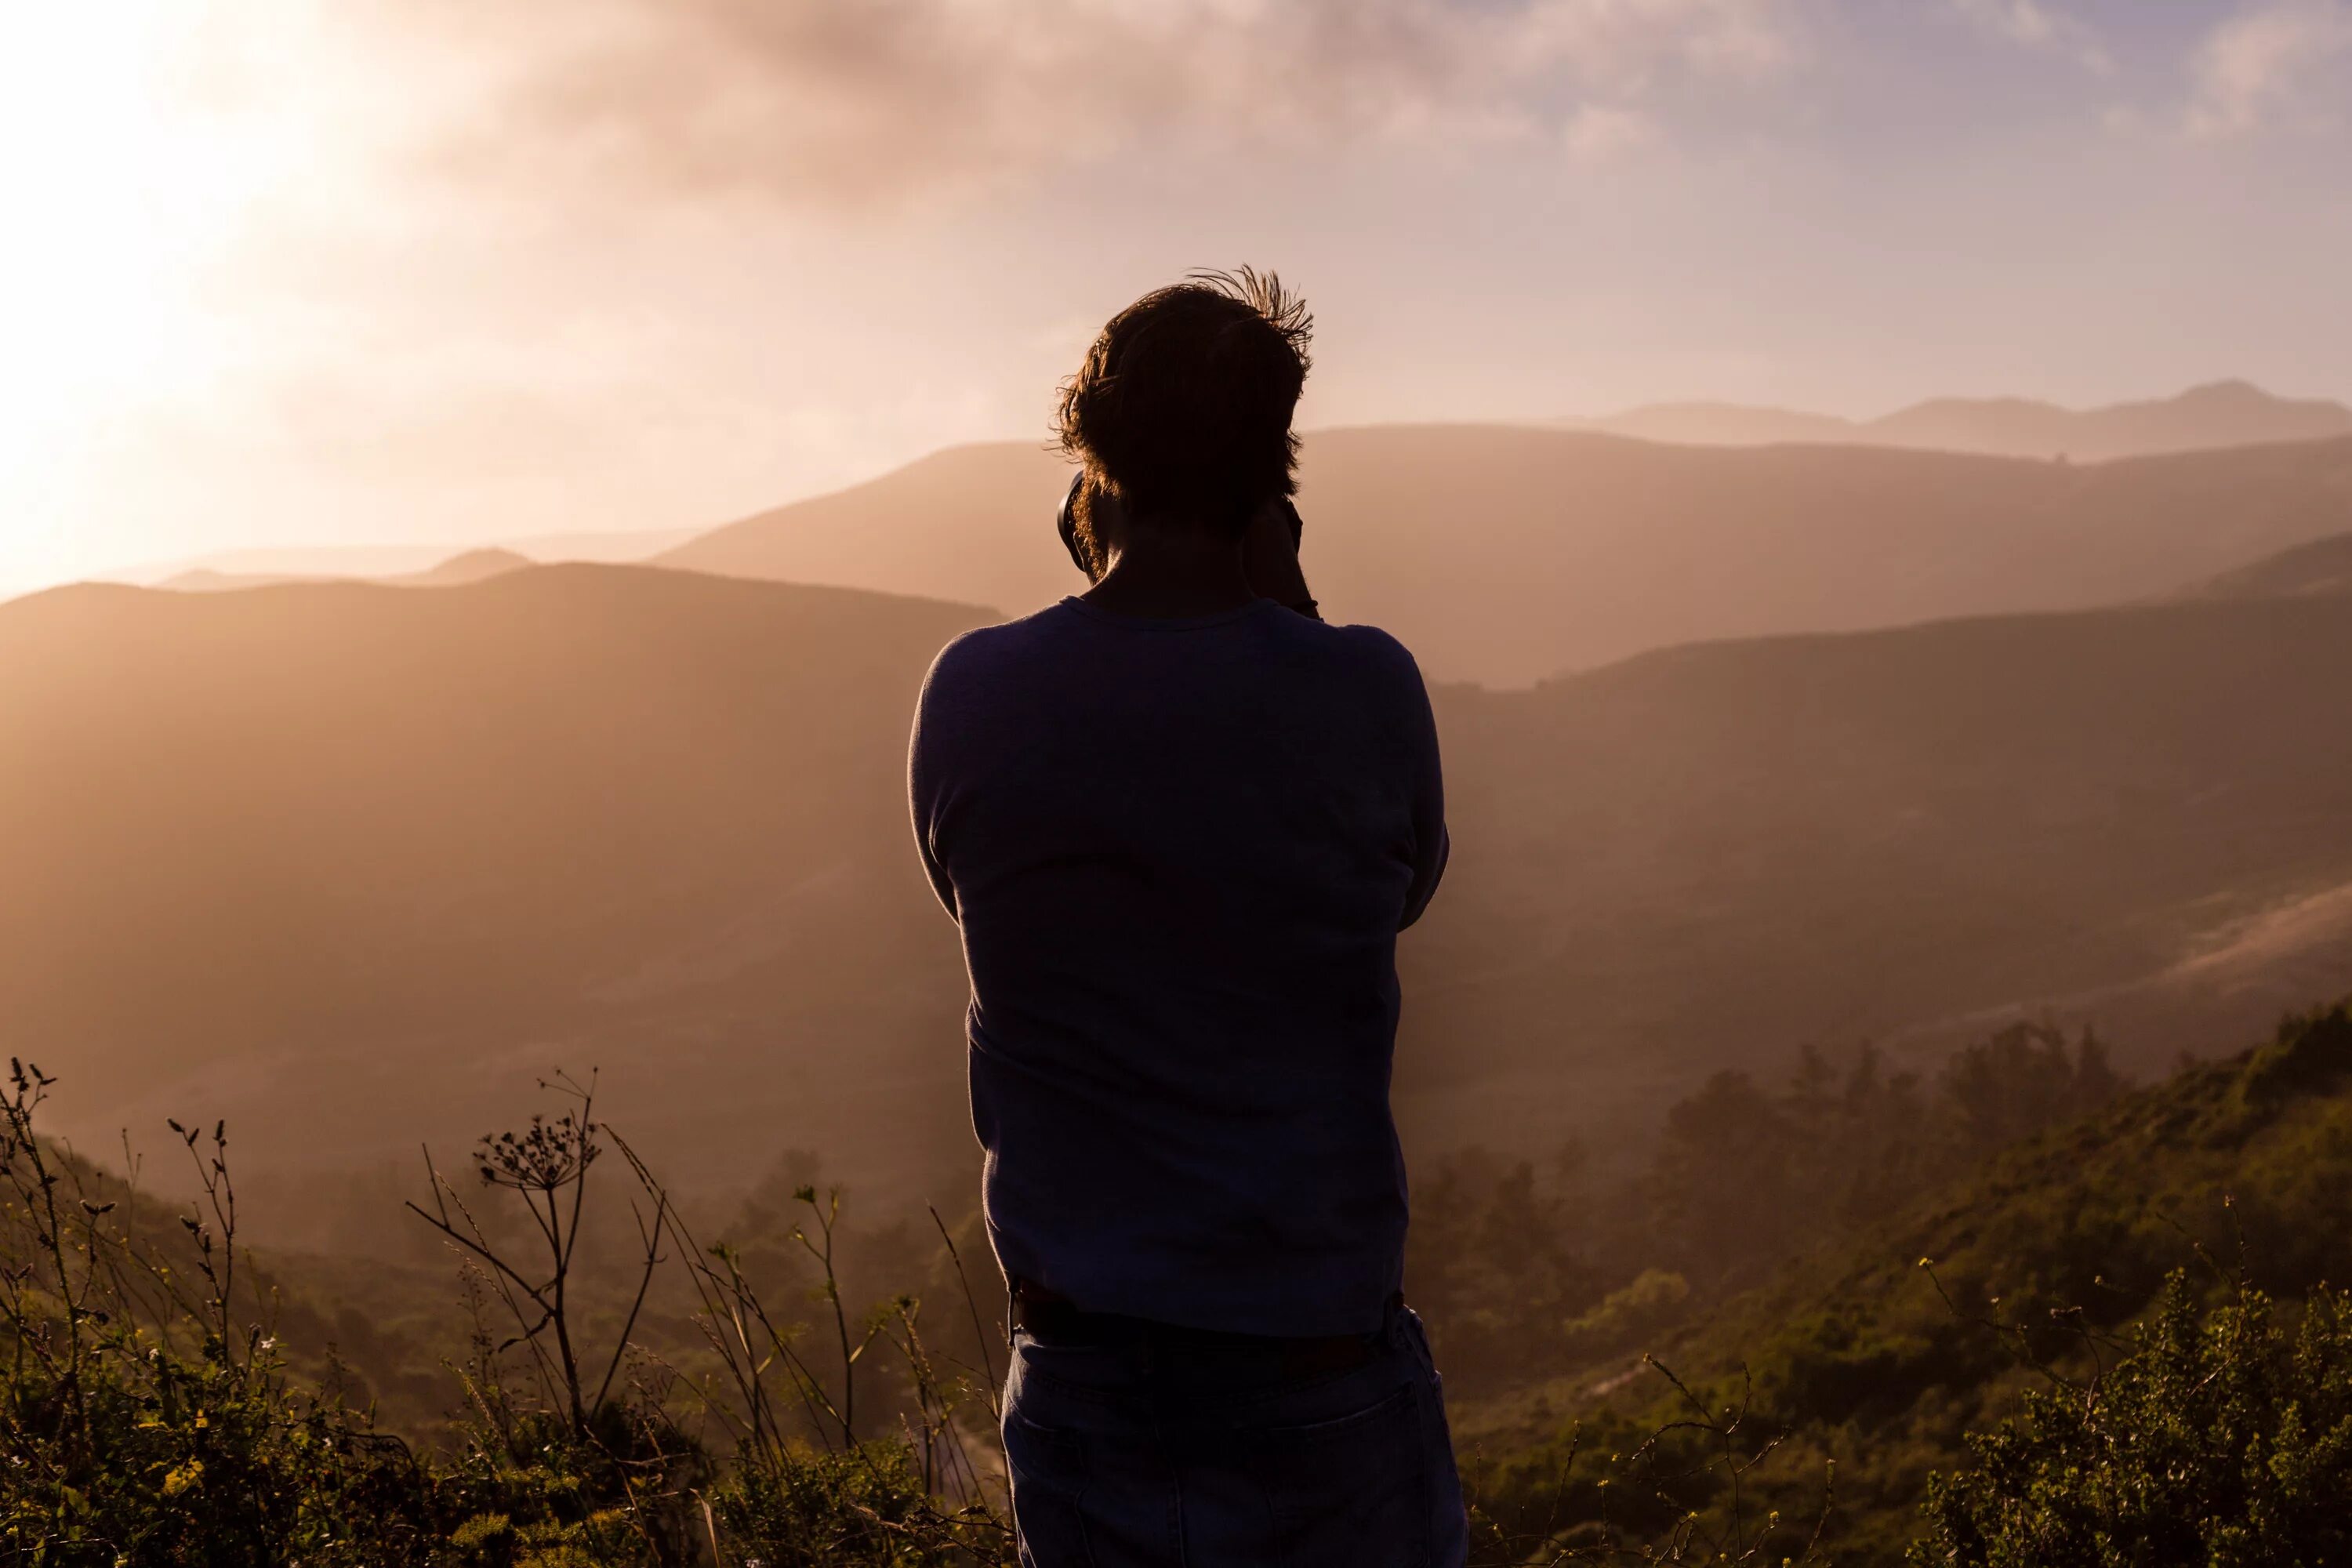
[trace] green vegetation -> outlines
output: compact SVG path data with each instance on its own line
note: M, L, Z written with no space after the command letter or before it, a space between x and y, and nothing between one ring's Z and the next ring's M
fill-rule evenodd
M1655 1358L1601 1363L1466 1415L1470 1470L1499 1537L1598 1550L1611 1529L1690 1514L1719 1532L1734 1500L1723 1456L1769 1457L1740 1479L1739 1507L1811 1524L1834 1493L1822 1549L1838 1562L1896 1563L1921 1531L1921 1505L1935 1499L1930 1528L1966 1563L2207 1561L2158 1548L2134 1557L2129 1529L2164 1525L2212 1545L2215 1562L2328 1561L2327 1553L2228 1555L2227 1541L2310 1518L2318 1500L2352 1498L2352 1438L2344 1427L2347 1363L2338 1300L2324 1287L2352 1273L2352 1013L2340 1006L2284 1023L2273 1043L2229 1061L2187 1067L2168 1081L2037 1136L1884 1220L1832 1236L1758 1287L1649 1342ZM1738 1445L1668 1428L1696 1410L1739 1415ZM2125 1497L2132 1475L2113 1459L2174 1466L2167 1485ZM2305 1323L2296 1350L2271 1332L2273 1314ZM2060 1540L2119 1555L2036 1555ZM2186 1404L2180 1392L2227 1361L2231 1370ZM1688 1397L1660 1370L1668 1366L1686 1375Z
M2301 1331L2292 1338L2273 1323L2273 1303L2252 1289L2202 1319L2185 1274L2175 1274L2119 1363L2079 1385L2065 1383L2028 1395L2022 1415L1969 1442L1971 1471L1930 1486L1928 1538L1912 1548L1911 1562L1988 1568L2118 1568L2149 1563L2203 1563L2227 1568L2352 1561L2352 1299L2316 1288L2305 1303Z
M1866 1050L1842 1065L1811 1054L1778 1090L1726 1074L1679 1107L1651 1169L1593 1200L1587 1172L1463 1157L1426 1184L1413 1284L1456 1377L1457 1418L1482 1563L1750 1562L2089 1565L2336 1561L2352 1548L2352 1303L2323 1284L2352 1273L2352 1013L2341 1006L2289 1022L2261 1049L2123 1094L2095 1041L2021 1027L1963 1052L1930 1082L1891 1074ZM176 1130L193 1163L194 1206L175 1214L37 1132L48 1079L18 1066L0 1103L0 1329L10 1373L0 1407L0 1549L11 1562L68 1564L982 1564L1013 1560L987 1430L990 1324L967 1289L928 1343L920 1302L959 1293L956 1237L883 1230L859 1277L927 1279L856 1310L839 1204L793 1165L708 1239L577 1083L562 1114L480 1142L468 1173L433 1173L421 1225L463 1256L467 1329L440 1373L436 1419L384 1425L331 1346L289 1342L344 1317L287 1303L284 1260L256 1261L240 1241L224 1130ZM1732 1230L1700 1200L1709 1189L1741 1194L1746 1225ZM814 1330L776 1305L802 1294Z
M431 1447L383 1431L335 1385L294 1376L273 1325L272 1300L240 1247L225 1128L180 1132L201 1194L192 1212L167 1218L144 1212L136 1189L56 1148L34 1125L51 1079L15 1063L0 1111L0 1328L10 1371L0 1411L0 1549L10 1562L48 1564L352 1564L534 1568L755 1562L769 1565L1009 1562L1012 1543L956 1422L965 1387L942 1376L919 1336L917 1302L899 1299L851 1323L830 1258L838 1207L802 1190L807 1223L792 1233L818 1262L836 1332L837 1373L823 1374L798 1329L774 1320L730 1247L698 1246L657 1182L593 1117L588 1092L566 1116L481 1142L474 1200L436 1176L435 1225L467 1255L473 1353L446 1370L457 1411ZM608 1342L593 1342L573 1294L589 1170L617 1149L637 1177L644 1289L665 1260L686 1272L709 1351L698 1375L659 1363L633 1341L635 1310ZM904 1390L896 1436L875 1436L855 1417L857 1363L877 1347L898 1352ZM472 1205L503 1194L524 1212L521 1226L488 1222Z
M1636 1179L1598 1187L1579 1151L1565 1151L1548 1172L1472 1150L1454 1156L1417 1184L1407 1289L1435 1327L1453 1387L1475 1394L1497 1392L1640 1349L1825 1240L1885 1219L2021 1140L2106 1105L2124 1089L2097 1037L2026 1022L1956 1053L1931 1082L1888 1069L1879 1051L1859 1047L1843 1065L1810 1047L1777 1091L1741 1071L1722 1071L1673 1108L1649 1167Z

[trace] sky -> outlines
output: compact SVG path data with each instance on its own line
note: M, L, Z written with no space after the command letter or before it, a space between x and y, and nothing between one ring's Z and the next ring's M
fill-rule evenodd
M1109 312L1195 267L1272 267L1306 293L1320 326L1302 422L1560 417L1682 398L1729 398L1867 416L1931 395L2017 395L2088 405L2242 375L2287 395L2352 396L2352 0L83 0L0 14L0 592L240 545L474 542L545 532L704 526L858 479L959 440L1044 437L1053 390Z

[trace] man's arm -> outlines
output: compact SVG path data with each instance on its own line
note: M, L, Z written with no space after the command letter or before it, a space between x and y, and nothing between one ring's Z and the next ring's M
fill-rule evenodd
M1405 698L1413 765L1412 819L1414 846L1414 868L1400 929L1411 926L1420 918L1441 882L1450 854L1450 839L1445 820L1442 770L1436 729L1425 686L1409 654L1400 648L1410 679Z
M935 829L941 790L940 727L932 712L939 676L939 661L935 660L919 698L909 745L908 786L913 833L920 862L939 899L952 919L961 919L953 885L938 854Z

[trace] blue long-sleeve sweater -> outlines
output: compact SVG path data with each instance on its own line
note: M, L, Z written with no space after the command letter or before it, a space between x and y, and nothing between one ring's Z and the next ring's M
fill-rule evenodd
M1405 1180L1387 1098L1399 1008L1393 943L1434 892L1448 853L1436 736L1424 686L1410 653L1381 630L1322 625L1265 600L1222 616L1185 621L1122 617L1074 599L1025 618L960 637L935 661L919 700L909 763L915 836L939 896L961 923L971 977L970 1076L990 1233L1002 1268L1086 1309L1212 1330L1294 1337L1372 1331L1399 1281L1407 1212Z

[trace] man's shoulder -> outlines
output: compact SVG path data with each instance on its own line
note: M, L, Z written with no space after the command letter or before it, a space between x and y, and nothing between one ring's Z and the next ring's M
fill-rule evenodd
M1101 634L1082 609L1065 602L1012 620L966 631L947 644L934 659L927 684L935 695L1005 684L1048 666L1066 669L1070 645ZM1292 668L1323 669L1322 679L1372 682L1417 693L1423 683L1415 658L1396 637L1375 626L1324 623L1265 603L1230 625L1241 635L1267 640L1259 645L1269 653L1278 647L1304 658Z
M930 679L935 681L982 671L1024 658L1071 631L1074 616L1065 605L1055 605L1012 620L966 630L950 641L933 659Z
M1328 624L1296 617L1305 630L1299 635L1329 651L1331 656L1380 679L1406 683L1416 689L1423 684L1416 658L1401 640L1382 628L1369 625Z
M1308 622L1330 636L1357 657L1370 661L1394 665L1413 663L1412 656L1401 640L1381 627L1367 624L1330 624Z

